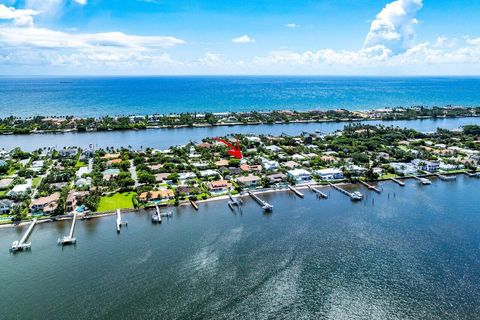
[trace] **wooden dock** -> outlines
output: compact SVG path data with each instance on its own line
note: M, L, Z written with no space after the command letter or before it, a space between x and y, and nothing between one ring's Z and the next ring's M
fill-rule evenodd
M127 226L128 224L128 222L127 221L123 221L121 217L121 213L120 209L117 209L116 212L117 217L116 220L116 227L117 233L120 233L120 230L122 226L123 225Z
M438 173L434 174L440 179L443 181L452 181L457 179L456 175L445 175Z
M405 183L402 181L398 179L394 178L390 178L390 180L394 182L403 187L405 186Z
M20 251L25 250L29 250L31 247L31 242L27 243L26 242L37 222L37 219L34 218L29 226L27 230L19 241L15 241L11 244L10 251L14 253Z
M298 196L298 197L303 198L304 198L304 194L297 190L297 189L290 185L288 185L288 188Z
M413 176L413 178L419 181L424 185L430 185L431 183L431 181L429 179L417 176Z
M62 245L75 244L76 242L76 238L73 237L76 222L76 218L77 214L76 211L73 216L71 227L69 235L65 236L62 238L58 239L58 241L57 242Z
M369 189L374 191L378 193L381 193L381 190L374 186L367 183L367 182L360 180L359 182L363 185Z
M261 205L263 210L269 212L273 211L273 206L268 203L265 201L261 199L256 195L250 191L248 191L248 193L257 203Z
M310 185L308 185L308 188L315 193L316 193L319 198L323 198L327 199L328 197L327 195L318 189Z
M352 201L359 201L363 199L363 195L359 192L357 191L352 193L336 185L329 182L329 185L333 187L335 189L348 196L349 196Z
M198 205L197 204L194 200L190 199L189 200L193 208L198 211L199 209Z

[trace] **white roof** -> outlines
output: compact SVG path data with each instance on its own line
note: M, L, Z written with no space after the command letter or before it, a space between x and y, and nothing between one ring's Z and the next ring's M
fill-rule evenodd
M308 171L304 169L296 169L288 171L289 174L293 176L306 175L311 175L311 172Z
M342 170L338 168L327 168L325 169L321 169L316 171L316 173L321 175L324 174L324 175L338 173L342 173Z

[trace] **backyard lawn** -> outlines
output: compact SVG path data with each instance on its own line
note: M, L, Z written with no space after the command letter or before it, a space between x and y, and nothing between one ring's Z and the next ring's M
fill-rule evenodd
M127 209L134 208L132 199L137 195L133 192L126 192L124 193L117 193L110 195L101 197L97 210L98 212L111 211L118 209Z

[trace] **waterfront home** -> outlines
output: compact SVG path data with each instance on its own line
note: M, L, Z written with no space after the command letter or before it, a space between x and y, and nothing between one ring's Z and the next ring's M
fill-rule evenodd
M256 187L260 184L261 180L261 178L257 176L253 175L250 175L246 176L238 177L236 180L237 183L243 186L248 187Z
M287 172L287 175L292 178L296 180L294 181L301 182L306 182L311 181L312 177L312 173L304 169L294 169Z
M0 199L0 214L9 214L12 208L14 203L12 200L6 199Z
M197 194L201 193L201 189L199 187L191 186L178 186L176 190L176 191L180 196L184 195Z
M420 170L430 172L434 172L439 170L439 163L426 160L418 159L416 159L412 161L412 164L416 166L418 170Z
M9 188L12 183L15 180L12 178L5 178L0 180L0 190Z
M391 168L395 169L394 170L397 174L401 174L407 176L412 175L417 173L417 168L413 164L407 163L397 163L393 162L389 164Z
M360 176L364 174L367 170L366 168L358 166L359 165L350 165L345 168L345 169L353 175L356 176Z
M87 191L82 191L70 190L67 196L66 203L66 211L69 212L74 210L79 202L83 201L83 200L88 193Z
M327 169L323 169L315 171L315 174L319 176L321 180L339 180L344 179L344 176L342 170L338 168L325 168Z
M276 183L280 183L286 180L287 178L287 176L285 174L281 173L275 173L273 174L267 175L267 177L272 184Z
M173 190L169 189L164 189L162 190L154 190L146 192L141 193L139 196L139 201L143 202L156 201L167 201L174 198L175 196Z
M212 181L207 184L208 188L211 193L223 193L227 192L231 189L232 185L228 181L224 180L218 180L216 181Z
M58 202L60 198L60 193L56 192L46 197L41 197L37 199L32 200L32 202L30 206L30 212L33 213L43 212L43 214L48 215L50 215L54 213L58 206Z

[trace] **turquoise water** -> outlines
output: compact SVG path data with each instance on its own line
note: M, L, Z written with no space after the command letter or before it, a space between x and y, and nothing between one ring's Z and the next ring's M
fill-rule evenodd
M318 200L306 190L304 200L289 193L264 194L263 198L274 205L274 213L266 216L256 203L246 198L242 212L231 213L225 200L201 204L198 213L189 207L176 208L173 219L165 219L161 225L152 225L149 212L125 214L128 225L120 234L115 233L115 216L79 222L75 232L78 245L64 248L57 246L56 239L69 232L70 221L38 225L31 236L32 250L14 255L8 253L8 244L20 237L25 228L0 230L0 282L2 286L0 309L4 319L120 319L404 319L478 319L480 310L480 179L459 176L456 182L445 182L434 179L431 186L422 186L411 180L403 188L391 182L380 183L382 194L373 193L360 186L350 186L350 190L359 190L367 196L363 202L353 203L344 195L327 187L328 200Z
M26 117L34 115L66 115L87 116L193 112L214 112L281 109L321 109L344 108L352 110L386 107L422 105L433 106L444 106L449 104L475 106L480 105L480 78L442 78L438 77L418 78L344 77L92 77L77 77L71 78L61 77L11 78L0 77L0 115L5 116L10 115Z

